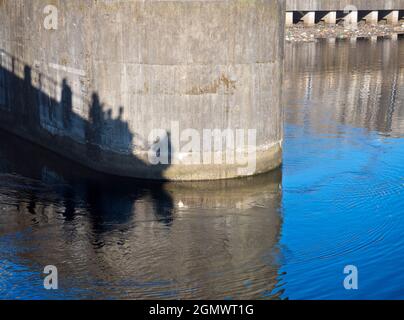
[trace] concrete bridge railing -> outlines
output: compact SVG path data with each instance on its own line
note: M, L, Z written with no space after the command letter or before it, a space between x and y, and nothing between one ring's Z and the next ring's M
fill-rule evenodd
M286 11L342 11L348 7L355 7L359 10L399 10L404 9L404 0L286 0Z
M398 24L400 19L404 16L404 0L316 0L286 0L286 25L288 26L300 21L303 21L306 26L313 26L316 22L323 21L328 24L336 24L339 19L351 25L356 25L359 20L364 20L368 23L372 24L376 24L381 20L386 20L386 22L393 25Z

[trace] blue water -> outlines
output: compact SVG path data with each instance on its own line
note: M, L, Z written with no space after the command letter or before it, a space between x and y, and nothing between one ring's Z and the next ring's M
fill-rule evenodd
M404 40L389 40L348 42L288 44L286 50L284 163L281 169L267 175L236 181L183 184L178 183L158 184L101 177L5 133L0 134L0 298L28 299L137 298L185 299L189 298L246 299L404 299L404 293L404 132ZM43 267L54 264L59 269L59 290L49 292L43 288ZM346 265L355 265L358 271L358 290L345 290L343 283L346 276L343 271Z
M282 205L284 218L280 243L283 249L282 276L284 296L293 299L404 299L404 266L403 218L404 210L404 51L403 41L396 42L385 40L373 45L367 41L352 44L317 44L311 49L323 53L327 60L323 65L316 64L302 65L293 70L298 74L288 73L287 92L293 91L296 86L301 84L305 92L291 102L286 111L286 127ZM342 284L344 277L343 270L345 265L355 265L358 269L359 290L346 290ZM307 48L294 48L298 53L311 50Z

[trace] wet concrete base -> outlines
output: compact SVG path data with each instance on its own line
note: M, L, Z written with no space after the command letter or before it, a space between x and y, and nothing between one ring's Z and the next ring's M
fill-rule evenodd
M39 130L35 133L31 130L27 130L15 124L14 118L9 116L5 116L0 119L0 129L5 130L52 151L88 168L99 172L117 176L156 180L169 181L188 181L211 180L230 179L261 174L278 168L282 163L282 142L274 143L268 146L258 147L255 151L255 159L254 163L214 164L160 164L154 165L150 164L148 152L144 152L133 155L124 155L115 153L110 151L102 150L96 146L81 144L67 137L51 135L45 131ZM246 171L242 171L252 169L252 172Z

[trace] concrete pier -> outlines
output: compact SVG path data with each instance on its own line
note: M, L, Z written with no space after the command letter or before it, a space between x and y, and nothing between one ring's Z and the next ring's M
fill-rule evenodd
M392 11L386 15L385 16L384 18L386 19L388 24L395 25L399 24L398 23L399 15L399 11L397 10L393 10L395 11Z
M349 7L354 7L358 10L400 10L404 9L404 0L286 0L286 10L289 11L343 11Z
M336 24L336 20L337 14L336 16L336 11L331 11L325 15L323 19L325 23L330 25L334 25Z
M372 11L366 15L365 16L363 19L365 20L367 24L371 24L375 25L378 24L379 15L378 11Z
M285 13L285 0L231 1L144 1L130 0L104 1L86 0L64 1L31 0L0 1L0 127L30 140L95 170L117 175L152 179L185 180L225 179L266 172L279 166L282 160L283 118L281 99ZM250 162L238 163L229 157L228 149L246 157L251 154L250 146L254 146L255 160L253 170L244 170ZM219 141L210 139L206 146L205 132L212 133L215 129L220 134ZM238 131L242 131L241 146L233 144L240 136ZM202 142L199 149L189 145L197 140ZM249 131L254 132L254 139L248 140ZM158 162L167 158L168 163Z
M285 22L286 26L290 26L293 25L294 13L292 12L286 12L286 18Z
M302 18L303 21L305 26L311 26L315 25L315 13L316 12L312 11L304 14Z
M351 11L349 12L344 12L345 16L344 17L344 26L347 27L353 27L353 28L357 27L358 21L358 11Z

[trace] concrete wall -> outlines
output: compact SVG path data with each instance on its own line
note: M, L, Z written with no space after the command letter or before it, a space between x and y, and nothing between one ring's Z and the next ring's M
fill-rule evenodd
M183 0L172 2L162 1L28 0L0 0L0 38L1 60L0 83L0 126L97 170L120 175L159 179L177 179L188 180L228 178L238 176L239 165L150 165L147 155L150 145L146 138L154 128L170 130L172 121L179 121L180 130L192 127L200 132L204 129L257 129L257 174L281 165L282 126L281 89L283 61L284 17L284 0L230 1L201 1ZM44 7L50 3L58 8L58 30L44 29Z
M286 11L322 11L343 10L348 6L354 5L358 10L395 10L404 9L404 0L286 0Z

